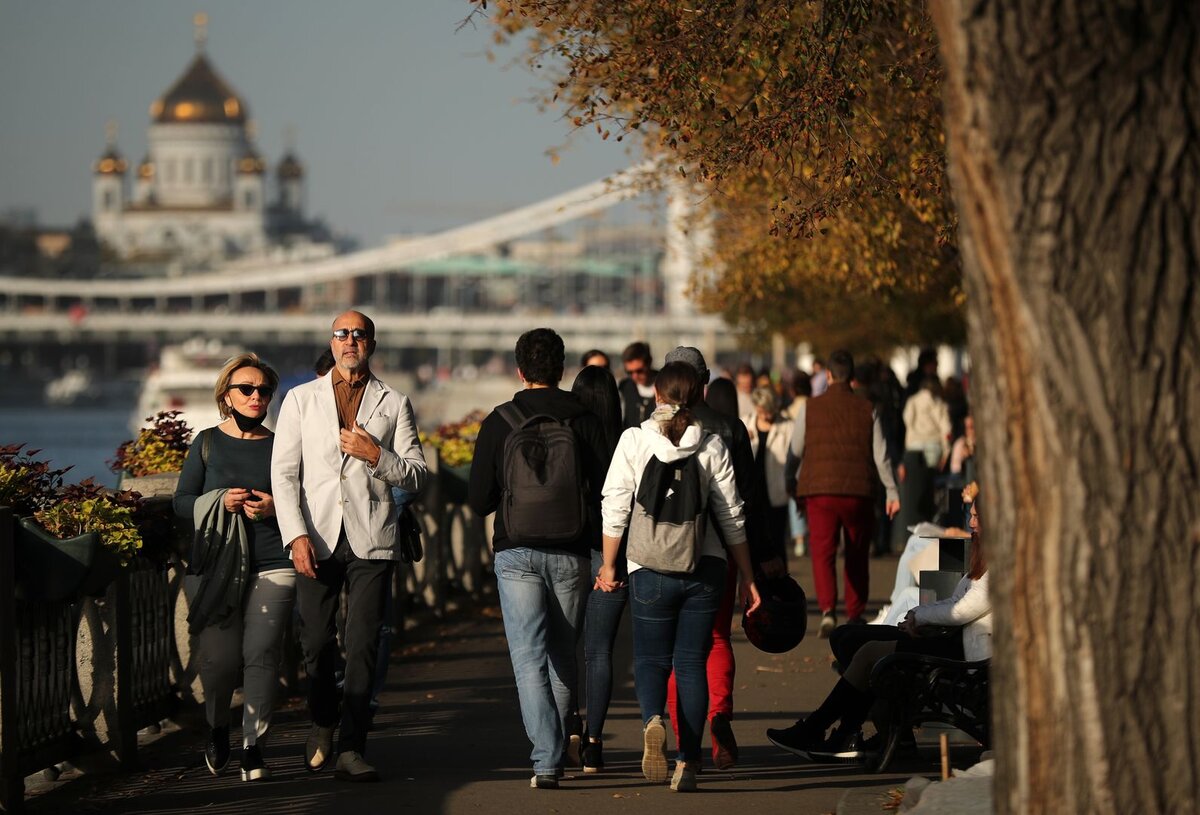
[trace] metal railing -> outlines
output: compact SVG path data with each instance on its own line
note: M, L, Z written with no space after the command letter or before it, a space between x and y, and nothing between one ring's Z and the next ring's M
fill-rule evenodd
M140 558L122 572L101 598L75 597L58 603L20 599L15 589L15 519L10 508L0 506L0 806L11 813L22 808L25 776L89 752L111 751L123 769L137 766L137 732L172 717L182 706L204 701L186 625L187 603L182 588L185 563L175 555L164 565ZM446 474L441 474L415 507L424 533L425 557L421 562L395 571L397 598L392 630L403 632L406 617L444 614L454 606L476 602L487 593L491 562L489 528L465 506L450 499ZM281 672L290 693L298 694L302 659L294 633L289 633Z

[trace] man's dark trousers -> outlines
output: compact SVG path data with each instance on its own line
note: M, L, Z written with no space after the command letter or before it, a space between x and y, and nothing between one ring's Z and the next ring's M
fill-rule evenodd
M353 553L343 531L332 556L316 563L316 580L297 574L296 598L301 620L301 637L309 680L309 707L313 723L322 727L332 727L338 724L338 705L335 673L338 649L336 619L343 585L348 590L344 637L346 658L341 719L338 746L339 752L356 751L363 755L371 717L369 705L376 665L380 627L382 623L388 583L391 578L393 563L387 560L363 560Z

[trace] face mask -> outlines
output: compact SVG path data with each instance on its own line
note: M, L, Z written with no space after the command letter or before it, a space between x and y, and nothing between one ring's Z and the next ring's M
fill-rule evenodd
M231 408L231 412L240 432L248 432L260 426L266 418L265 411L260 417L252 417L242 414L235 409Z

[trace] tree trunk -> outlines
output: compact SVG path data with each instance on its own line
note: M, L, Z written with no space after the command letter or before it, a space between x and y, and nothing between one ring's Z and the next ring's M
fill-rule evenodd
M1200 2L932 0L947 74L948 143L963 244L976 412L983 450L983 511L996 614L993 702L998 812L1172 813L1197 811L1200 780L1200 310L1197 298L1200 239Z

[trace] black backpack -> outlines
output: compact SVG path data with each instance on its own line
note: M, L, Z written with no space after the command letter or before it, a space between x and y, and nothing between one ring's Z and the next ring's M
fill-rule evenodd
M697 454L676 461L664 462L653 456L647 462L637 489L630 523L627 553L628 558L642 566L664 573L692 573L697 565L699 551L707 526L707 496L704 490Z
M569 542L582 537L587 525L587 483L584 477L578 441L569 420L560 420L546 414L527 415L514 401L499 405L497 411L512 427L504 445L502 471L504 488L501 501L505 526L509 539L518 544L545 545Z

